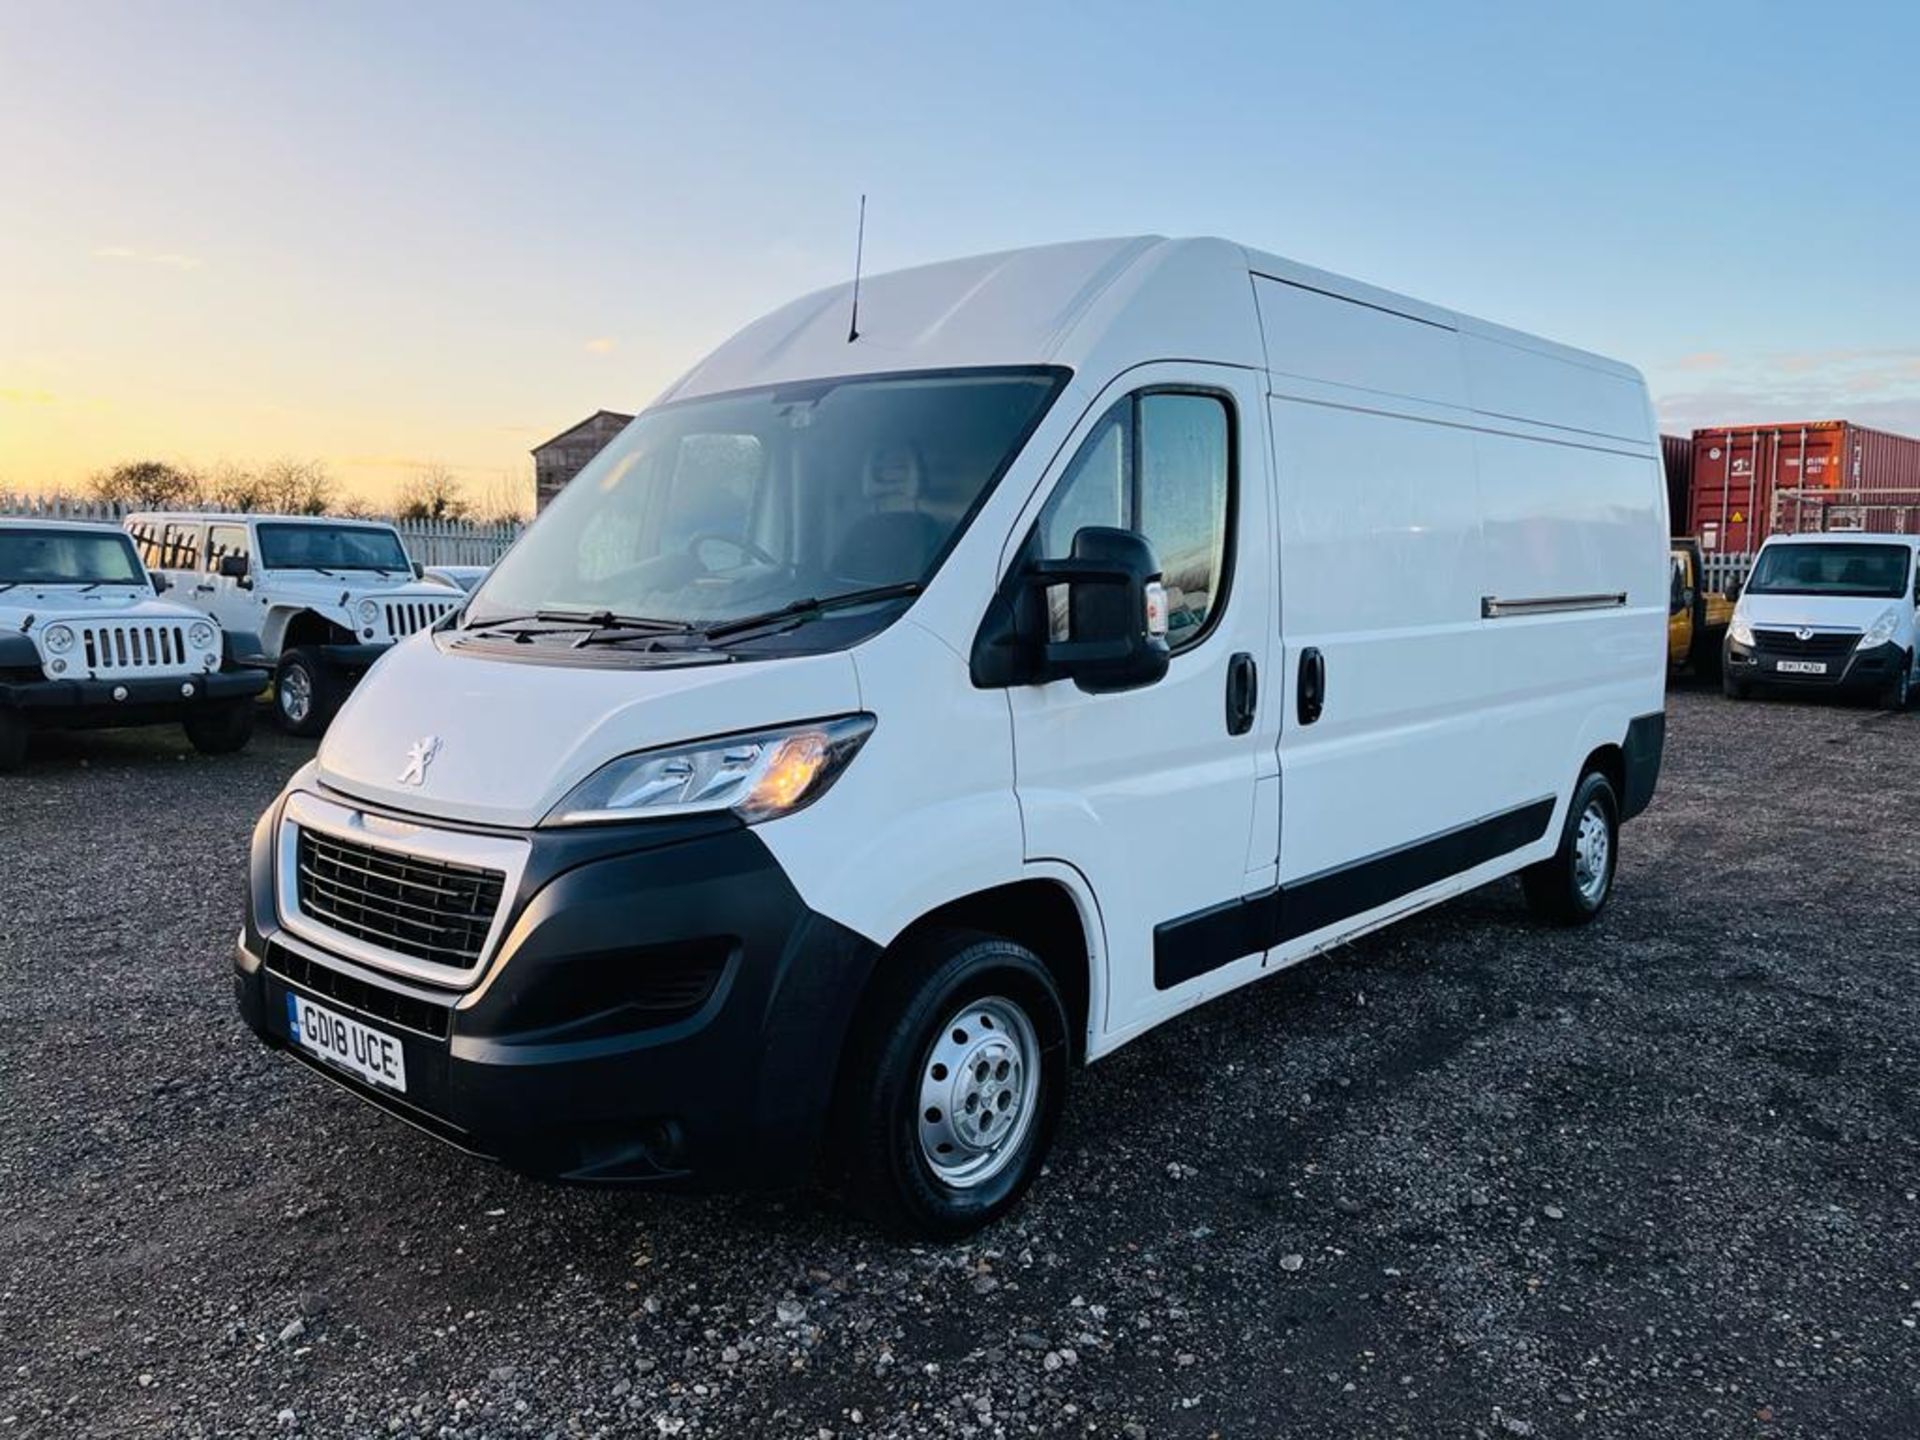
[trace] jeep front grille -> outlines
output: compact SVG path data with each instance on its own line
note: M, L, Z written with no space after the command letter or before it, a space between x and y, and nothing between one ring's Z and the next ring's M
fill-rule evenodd
M302 826L297 839L297 904L302 915L312 922L346 937L407 957L462 971L478 966L503 897L506 877L501 871L426 858L365 844Z
M179 673L190 669L185 623L153 623L97 622L71 625L80 638L80 652L87 670L97 676Z
M385 601L384 610L388 632L396 639L404 638L437 622L453 610L457 602L425 601Z

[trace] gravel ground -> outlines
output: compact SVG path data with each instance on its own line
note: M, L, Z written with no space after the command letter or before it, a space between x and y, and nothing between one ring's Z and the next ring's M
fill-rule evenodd
M0 789L0 1434L69 1435L1362 1436L1912 1436L1920 1433L1920 1179L1913 836L1920 821L1919 718L1777 702L1737 705L1697 690L1672 697L1667 769L1652 813L1628 829L1617 900L1597 928L1565 935L1529 923L1513 882L1496 885L1184 1017L1082 1075L1049 1172L1014 1217L962 1247L902 1247L808 1198L681 1198L552 1189L452 1153L258 1047L233 1014L226 973L248 827L308 747L264 734L243 758L207 761L167 731L54 739Z

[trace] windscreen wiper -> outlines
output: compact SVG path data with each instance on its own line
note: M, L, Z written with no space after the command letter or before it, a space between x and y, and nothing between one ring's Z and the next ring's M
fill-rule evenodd
M919 582L903 582L850 591L824 597L804 598L770 611L726 621L704 627L703 635L710 640L740 633L785 620L807 618L830 611L863 604L917 595L923 587Z

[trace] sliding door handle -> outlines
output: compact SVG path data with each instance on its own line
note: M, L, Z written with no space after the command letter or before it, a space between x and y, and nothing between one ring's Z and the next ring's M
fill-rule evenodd
M1297 718L1301 725L1313 724L1322 715L1326 692L1326 669L1323 655L1317 648L1309 647L1302 652L1299 665L1297 692Z

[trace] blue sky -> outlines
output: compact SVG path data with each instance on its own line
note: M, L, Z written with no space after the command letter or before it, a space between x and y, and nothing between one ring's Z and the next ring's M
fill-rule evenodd
M476 480L523 473L526 447L596 407L634 408L755 313L847 273L858 193L869 192L869 268L1047 240L1145 231L1230 237L1639 364L1671 426L1836 415L1920 433L1920 103L1912 77L1920 10L1910 6L1128 5L809 6L64 3L0 0L0 214L0 484L66 483L113 459L152 453L197 462L290 454L325 459L350 486L377 492L424 463L447 463Z

